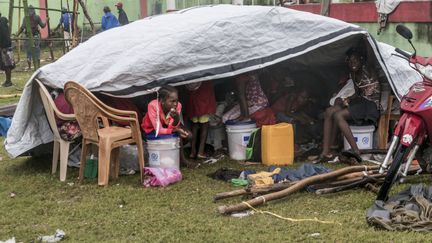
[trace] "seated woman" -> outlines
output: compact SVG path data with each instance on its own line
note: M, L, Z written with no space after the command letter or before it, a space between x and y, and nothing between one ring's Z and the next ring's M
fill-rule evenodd
M371 123L375 125L379 117L380 103L380 85L375 72L370 66L366 65L366 56L358 48L352 48L346 52L350 78L354 82L355 91L354 95L344 99L337 99L332 107L327 108L324 117L323 142L323 149L321 155L321 161L330 160L334 157L330 152L330 146L333 144L332 137L334 138L338 128L347 140L351 147L351 151L345 151L344 155L352 156L359 162L361 161L360 152L349 126L348 120L358 124Z
M190 140L192 136L190 131L182 125L180 119L180 115L182 110L182 106L178 99L178 93L177 89L171 86L166 85L161 87L158 91L159 98L152 101L148 104L148 110L142 121L141 126L145 134L149 134L154 133L158 135L177 133L182 139L186 139ZM180 151L180 157L181 163L189 167L194 165L186 159L183 150L183 145Z
M295 132L295 144L303 144L316 138L319 133L317 130L319 127L314 118L311 117L305 110L310 103L310 99L309 94L306 89L292 87L292 90L291 90L277 100L271 107L275 114L276 114L277 122L285 122L289 123L294 124Z
M266 116L262 116L262 111L267 111L264 109L268 108L269 104L268 100L261 87L257 74L253 72L248 72L250 73L243 74L237 77L235 81L238 93L238 99L239 105L234 106L234 107L223 115L223 121L224 123L229 120L233 120L240 121L251 119L251 118L256 121L258 127L262 125L269 125L275 123L275 118L273 113L269 108L270 115L268 112L264 112Z

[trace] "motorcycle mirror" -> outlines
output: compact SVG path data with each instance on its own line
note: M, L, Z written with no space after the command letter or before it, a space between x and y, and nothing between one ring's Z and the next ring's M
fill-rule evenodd
M405 39L410 40L413 38L413 35L409 28L408 28L405 26L401 24L398 24L396 28L397 33L404 37Z

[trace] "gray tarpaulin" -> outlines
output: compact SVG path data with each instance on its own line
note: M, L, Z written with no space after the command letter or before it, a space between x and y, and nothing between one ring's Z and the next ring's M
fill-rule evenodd
M143 19L130 24L103 32L83 43L53 63L40 68L26 84L5 143L5 147L11 156L15 157L41 144L52 141L52 135L44 114L42 104L33 84L33 80L36 76L46 85L55 88L62 88L65 82L72 80L79 82L91 91L103 92L114 96L133 97L151 92L154 88L167 83L175 85L234 76L248 71L255 70L286 61L290 61L293 67L300 67L312 69L324 80L334 80L329 70L344 62L344 52L364 38L372 48L384 75L399 98L415 80L419 80L419 76L402 61L390 55L394 48L386 45L377 44L364 29L349 23L313 14L279 7L217 5L193 8Z
M368 209L366 219L369 224L379 228L390 230L432 231L432 188L423 184L416 184L418 185L413 185L393 196L385 202L381 201L377 201Z

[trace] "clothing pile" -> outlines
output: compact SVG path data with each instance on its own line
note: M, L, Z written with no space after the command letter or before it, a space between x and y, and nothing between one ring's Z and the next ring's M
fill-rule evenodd
M318 165L307 163L302 165L298 168L294 169L283 167L271 166L267 168L267 171L262 171L257 173L255 170L246 170L242 171L225 168L222 168L213 173L209 174L208 176L214 179L222 180L227 182L231 182L235 186L245 186L250 184L258 186L263 185L269 185L289 181L296 181L301 180L308 177L316 175L330 172L331 170L327 168L322 165ZM312 189L307 188L308 191L311 191Z
M368 209L366 219L369 224L378 228L394 231L398 230L399 231L407 230L416 231L432 231L432 186L428 187L422 184L413 185L395 195L385 202L381 201L376 201L373 206Z

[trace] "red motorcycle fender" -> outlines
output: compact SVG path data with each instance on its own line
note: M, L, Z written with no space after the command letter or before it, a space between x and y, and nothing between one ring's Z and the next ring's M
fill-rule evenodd
M403 122L400 127L398 123L398 127L402 128L403 126L403 131L402 134L398 133L400 137L401 138L400 143L406 146L410 146L411 145L413 141L417 140L416 143L420 145L423 141L425 137L426 132L425 127L425 125L423 121L419 116L405 113L404 115L406 114L405 118L400 120L399 122ZM402 129L399 129L399 133L402 130Z

